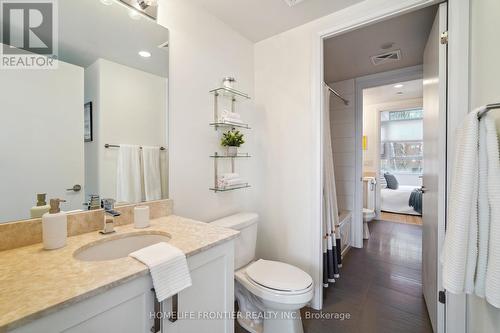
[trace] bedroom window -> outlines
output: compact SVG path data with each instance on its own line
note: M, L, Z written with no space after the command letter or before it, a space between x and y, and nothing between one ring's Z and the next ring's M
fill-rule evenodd
M423 171L423 109L418 109L391 111L385 111L381 112L381 144L380 151L381 169L382 173L387 172L398 174L406 174L421 175Z

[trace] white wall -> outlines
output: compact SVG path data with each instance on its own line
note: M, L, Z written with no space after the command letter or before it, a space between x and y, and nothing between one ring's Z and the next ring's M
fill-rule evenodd
M69 202L61 205L62 210L80 209L84 194L65 191L75 184L84 184L83 140L83 68L59 61L59 68L52 70L0 70L0 101L2 117L0 121L0 150L1 154L0 175L0 222L30 218L30 208L36 204L36 193L47 193L47 203L50 198L63 198Z
M353 211L354 207L355 167L355 81L352 79L328 84L351 103L347 106L339 99L332 95L330 99L330 121L334 164L338 206L340 211L346 210Z
M252 153L252 158L237 161L238 172L251 184L252 188L216 194L208 190L213 184L213 162L208 156L219 149L219 133L207 125L213 121L213 97L207 92L221 85L222 77L233 76L238 80L236 87L254 96L254 67L253 44L225 24L199 7L194 6L183 0L161 0L159 10L158 22L168 28L170 33L170 83L169 126L170 166L169 164L170 196L174 201L174 210L176 214L204 221L208 221L243 210L258 211L255 197L265 191L258 185L264 178L261 165L263 164L259 141L260 133L263 129L252 101L243 103L236 106L243 119L251 124L253 129L245 132L247 142L240 150ZM268 223L263 219L262 224Z
M500 22L499 18L500 8L500 2L497 0L472 0L471 15L471 105L473 108L490 103L500 103L500 64L498 56L500 53L500 45L498 42L498 31L500 31ZM468 332L477 332L488 333L499 332L500 328L500 310L490 305L483 300L471 295L468 299L468 312L467 316ZM497 118L497 129L500 129L500 111L493 111Z
M93 101L94 139L93 143L86 143L86 165L88 178L86 194L98 194L102 197L116 198L116 166L118 154L118 149L105 149L103 144L130 144L156 146L166 146L167 108L167 82L165 78L148 73L103 59L100 59L86 69L86 101ZM164 162L161 166L166 169Z

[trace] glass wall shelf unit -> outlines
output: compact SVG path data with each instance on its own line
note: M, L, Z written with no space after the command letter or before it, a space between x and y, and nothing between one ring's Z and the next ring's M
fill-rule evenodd
M249 95L240 91L230 88L222 87L210 91L214 96L214 120L210 125L216 130L220 128L237 128L250 129L250 126L248 124L241 122L233 122L227 119L224 119L219 113L220 104L223 103L223 104L228 102L225 100L220 101L219 98L221 96L229 99L230 104L228 109L231 113L235 113L235 104L238 99L248 100L250 99Z
M221 87L211 90L210 92L217 96L222 96L234 99L251 99L249 95L243 92L239 91L235 89L225 87Z
M235 123L229 122L225 121L227 122L215 122L208 124L211 126L215 127L215 129L219 128L234 128L251 129L251 128L248 124L240 123Z
M216 131L219 129L229 130L234 129L251 129L248 124L241 122L241 115L235 114L236 102L240 101L250 100L250 95L235 89L224 87L220 87L210 91L214 96L213 114L214 118L213 122L208 125L212 126ZM231 173L235 173L235 160L241 158L247 158L252 157L247 153L240 153L234 156L229 155L225 153L220 153L216 152L212 155L210 155L214 162L214 186L208 189L215 192L226 192L250 187L249 183L243 182L229 186L221 187L219 180L219 170L224 168L220 167L219 163L229 163L224 160L229 160ZM219 113L219 109L223 109L223 112Z
M218 192L224 192L231 191L239 189L247 188L252 187L248 184L238 184L240 185L229 186L221 188L217 187L210 188L211 191Z
M238 153L238 154L233 156L225 154L221 154L216 152L212 155L209 156L212 158L247 158L252 157L247 153Z

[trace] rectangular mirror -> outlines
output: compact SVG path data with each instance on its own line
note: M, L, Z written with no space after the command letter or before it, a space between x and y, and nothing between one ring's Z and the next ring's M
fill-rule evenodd
M118 204L168 198L168 125L168 31L146 15L118 1L108 0L72 0L57 2L56 20L58 35L58 63L56 68L44 69L0 69L0 100L1 104L0 137L1 160L0 165L0 222L35 218L40 210L31 210L37 203L37 194L46 193L46 203L51 198L60 198L68 201L61 207L66 211L85 209L91 195L116 199Z

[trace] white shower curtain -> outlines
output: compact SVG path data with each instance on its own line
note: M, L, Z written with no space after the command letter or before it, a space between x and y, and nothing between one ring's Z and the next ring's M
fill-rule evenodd
M331 141L330 118L330 90L325 85L324 90L323 121L323 237L323 281L324 287L328 287L330 282L335 282L335 278L339 278L339 267L341 258L340 251L340 236L336 227L338 223L339 215L338 211L336 189L334 171L333 154Z

